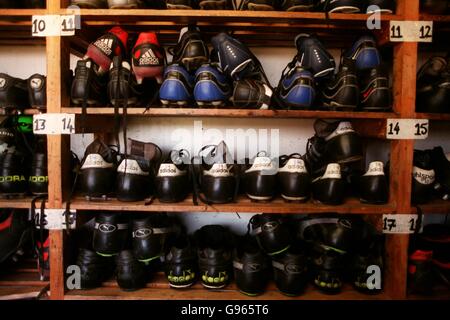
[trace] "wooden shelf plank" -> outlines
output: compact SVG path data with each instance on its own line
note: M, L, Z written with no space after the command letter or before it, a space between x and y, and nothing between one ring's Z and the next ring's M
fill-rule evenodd
M236 118L258 117L259 118L331 118L378 119L397 118L396 114L392 112L351 112L308 110L269 110L247 109L211 109L189 108L161 108L151 108L147 110L144 108L127 108L127 115L139 116L162 117L213 117ZM105 108L99 107L97 108L87 108L87 114L98 115L114 115L114 108ZM82 110L78 107L64 107L61 112L70 113L81 114ZM122 108L118 111L122 114Z
M79 13L85 20L124 21L125 20L143 21L147 20L152 21L169 21L186 23L190 22L213 21L217 23L224 21L231 21L254 22L263 21L267 23L282 21L311 20L322 21L325 27L327 24L325 17L325 13L319 12L299 12L269 11L265 12L255 11L217 10L165 10L143 9L81 9ZM364 14L354 14L330 13L328 23L339 21L360 21L365 23L370 15ZM382 15L381 21L399 20L402 17L398 15ZM76 14L78 11L67 9L61 9L60 14Z
M338 213L361 214L376 214L393 213L395 210L395 204L377 205L362 204L359 200L353 198L347 199L343 205L335 206L331 206L315 203L311 201L304 203L288 203L281 199L277 198L270 202L253 202L248 198L243 196L238 199L237 203L211 205L207 205L200 202L198 205L194 205L191 196L179 203L172 204L162 203L155 199L150 205L146 205L145 201L137 202L121 202L115 199L100 201L88 201L81 197L76 197L71 201L70 206L72 209L83 210L101 210L122 211L167 212L228 212L233 213L237 212L262 213L298 214L305 213L326 213L333 212Z
M217 290L209 290L205 288L198 282L188 289L180 290L172 289L162 274L157 274L154 280L149 282L145 288L132 292L127 292L120 289L115 281L109 281L105 283L99 288L87 290L73 290L66 293L65 300L76 300L80 299L85 300L120 299L152 300L156 299L169 300L206 300L210 299L219 300L246 300L250 299L265 300L358 300L387 299L384 293L376 295L368 295L360 293L355 290L348 284L344 285L342 292L336 295L327 295L320 292L309 284L304 293L296 297L289 297L279 292L276 287L273 281L270 282L265 293L256 297L249 297L239 292L236 286L233 282L223 289Z
M30 18L29 22L31 26L31 16L34 15L43 15L47 13L47 9L1 9L0 12L0 19L6 19L18 17L22 17L22 18L26 19Z
M12 286L4 287L0 286L0 300L7 300L28 299L33 299L33 298L37 299L42 297L45 293L47 285L42 285L40 286L34 286L20 287Z
M437 287L436 287L431 295L430 295L408 294L407 299L410 300L450 300L450 289L447 287L443 286L439 286Z
M25 209L29 209L31 206L32 197L24 197L26 198L18 199L9 199L11 200L4 199L0 199L0 208L10 208Z
M415 117L418 119L426 119L440 121L450 121L450 114L434 113L416 113Z

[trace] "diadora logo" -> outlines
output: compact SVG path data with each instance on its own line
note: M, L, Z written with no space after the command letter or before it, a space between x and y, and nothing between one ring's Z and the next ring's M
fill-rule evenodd
M112 52L113 39L111 38L103 38L101 39L100 39L95 42L95 46L102 50L104 52L108 55L110 55Z
M158 65L159 63L158 59L154 53L153 50L150 49L149 48L139 60L139 64L142 65L147 65L149 64L154 65Z
M4 78L0 78L0 88L3 88L6 84L6 79Z
M0 136L9 137L14 137L14 134L12 132L4 130L0 130Z
M249 263L248 266L248 271L251 272L257 272L261 270L261 265L256 263Z
M16 176L0 176L0 183L7 182L19 182L26 181L24 176L14 175Z
M272 221L265 223L262 228L263 230L264 231L269 232L273 232L279 225L280 224L276 221Z
M146 228L141 228L143 229L139 229L135 231L134 232L134 237L139 238L143 238L147 237L152 234L152 229Z
M285 270L290 273L301 273L302 271L302 267L300 265L294 264L288 264L285 266Z
M29 178L29 182L39 182L43 183L48 182L48 176L30 176Z
M106 233L110 233L114 232L117 228L115 225L107 224L100 224L98 228L101 232Z

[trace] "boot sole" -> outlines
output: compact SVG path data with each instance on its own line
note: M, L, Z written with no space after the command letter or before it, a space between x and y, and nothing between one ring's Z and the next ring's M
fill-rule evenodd
M212 289L221 289L225 287L227 285L225 284L218 286L208 285L202 282L202 284L205 288Z
M226 8L226 1L224 0L220 1L203 1L199 3L200 9L207 10L225 10Z
M173 288L180 289L187 288L191 287L194 283L190 283L185 285L175 285L169 282L169 286Z
M248 5L248 9L251 11L272 11L276 10L272 6L264 4L257 4L249 3Z
M129 106L137 104L137 99L138 98L134 97L130 99L127 99L127 106ZM120 106L124 106L123 105L125 101L121 99L117 101ZM116 104L116 100L114 99L113 99L110 101L113 106Z
M312 10L314 6L310 5L311 6L297 5L299 6L294 6L287 9L286 11L289 12L301 12L310 11Z
M107 196L108 195L104 195L102 196L95 197L89 196L85 196L86 201L109 201L113 199Z
M26 194L27 193L2 193L4 194L0 194L0 199L18 199L25 198Z
M247 194L248 197L253 201L269 201L274 197L272 196L256 196Z
M138 4L125 4L123 5L115 5L109 6L109 9L136 9L138 8Z
M349 14L354 13L360 13L361 11L358 7L350 6L339 6L341 7L337 7L329 11L329 13L345 13Z
M308 196L300 197L292 197L281 194L282 198L286 201L291 202L305 202L308 198Z
M223 107L227 104L226 103L225 101L196 101L197 105L201 108L203 107L208 108L212 108Z
M189 6L181 5L167 4L167 8L169 9L186 10L192 10L193 8Z
M352 105L343 105L338 103L334 101L332 101L332 102L324 104L324 107L329 110L332 111L355 111L357 107L358 106Z
M162 102L163 107L187 107L189 103L189 101L182 101L164 100L160 100L161 104Z

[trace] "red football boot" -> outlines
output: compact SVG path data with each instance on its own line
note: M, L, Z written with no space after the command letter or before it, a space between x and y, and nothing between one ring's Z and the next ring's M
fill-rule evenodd
M159 44L156 33L152 32L144 32L140 34L132 51L132 65L138 84L141 84L144 78L155 78L160 85L162 83L165 58L165 53L163 48Z
M117 26L111 29L104 35L99 38L93 43L90 44L84 59L91 58L99 67L99 73L102 74L108 71L110 68L111 63L114 56L121 56L123 59L126 54L127 48L128 33L121 28Z

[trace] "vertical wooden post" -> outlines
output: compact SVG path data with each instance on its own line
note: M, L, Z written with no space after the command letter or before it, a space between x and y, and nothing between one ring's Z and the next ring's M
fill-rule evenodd
M394 51L394 68L393 73L394 95L394 110L398 113L401 118L414 118L415 110L416 86L416 71L417 65L418 47L417 43L402 43L395 46ZM398 140L391 143L391 171L390 189L391 197L396 200L397 210L397 214L411 214L411 192L414 140ZM409 240L409 235L391 235L387 237L386 248L386 291L393 299L406 299L407 281L408 246ZM402 15L404 20L419 20L419 0L404 0L398 2L398 14Z
M46 42L47 70L47 113L61 113L61 82L61 37L47 37ZM48 207L58 209L62 208L62 187L61 178L63 174L62 169L62 158L61 156L63 140L61 135L48 135L48 157L49 195ZM64 299L64 272L63 249L63 231L59 230L50 231L50 295L51 299ZM60 0L47 0L47 14L58 14L60 9Z

